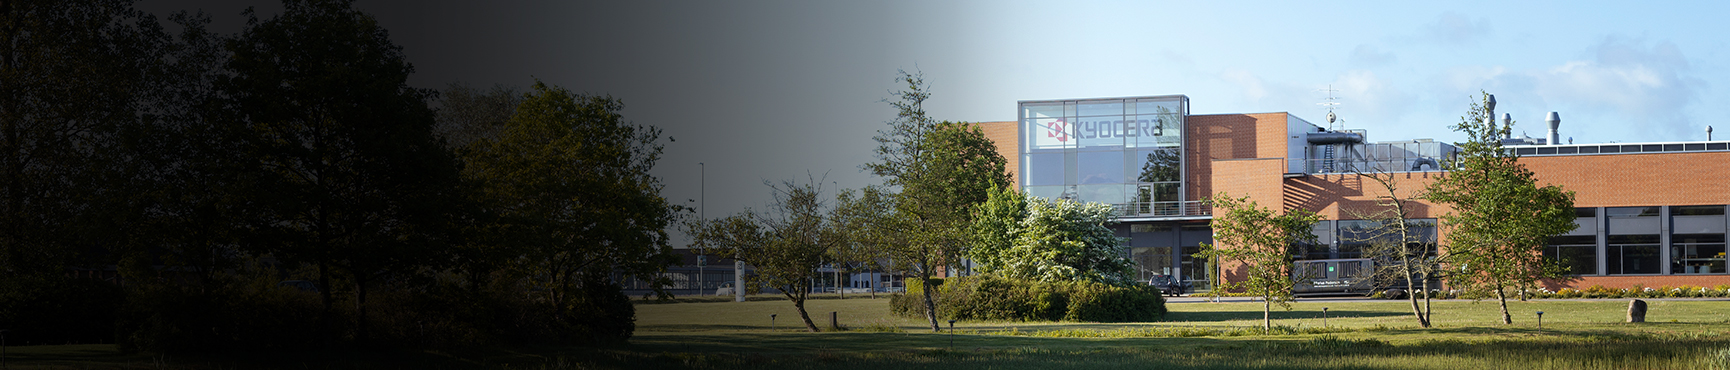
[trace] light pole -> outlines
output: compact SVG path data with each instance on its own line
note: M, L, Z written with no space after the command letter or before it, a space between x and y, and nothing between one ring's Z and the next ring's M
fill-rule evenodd
M700 205L699 203L700 220L706 221L706 164L700 161ZM700 246L699 250L698 261L699 272L698 279L698 295L701 296L707 295L704 292L705 286L704 282L706 262L706 247Z

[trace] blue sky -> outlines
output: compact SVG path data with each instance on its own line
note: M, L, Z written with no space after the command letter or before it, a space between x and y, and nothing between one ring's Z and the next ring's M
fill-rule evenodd
M762 206L770 200L763 182L823 175L834 186L855 188L880 181L858 169L871 158L872 136L894 113L879 100L887 96L897 69L922 70L935 95L926 107L936 119L972 121L1014 120L1017 100L1188 94L1194 113L1290 112L1317 124L1324 123L1323 88L1333 86L1346 127L1367 129L1373 141L1425 138L1460 140L1445 127L1459 120L1472 95L1481 90L1498 95L1498 111L1513 114L1519 131L1541 138L1545 112L1561 112L1561 136L1580 143L1703 140L1706 125L1729 126L1712 107L1730 107L1730 49L1723 2L1214 2L1028 2L972 1L808 2L786 1L686 2L410 2L360 1L357 6L376 15L418 69L412 83L433 89L454 82L527 86L536 78L575 90L623 98L629 120L664 129L666 152L656 169L669 198L695 206L705 197L709 218ZM216 29L238 29L241 4L219 1L145 2L146 10L201 8L217 16Z

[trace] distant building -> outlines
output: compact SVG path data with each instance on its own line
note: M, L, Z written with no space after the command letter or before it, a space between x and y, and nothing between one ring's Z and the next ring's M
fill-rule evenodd
M1354 172L1395 172L1406 195L1418 192L1444 173L1439 165L1459 150L1452 145L1425 139L1372 142L1364 130L1327 129L1286 113L1191 114L1186 95L1157 96L1019 102L1017 121L981 123L1008 161L1018 187L1034 195L1113 204L1119 212L1118 236L1130 239L1129 250L1144 280L1154 275L1172 275L1205 286L1208 262L1191 257L1202 242L1211 242L1211 211L1198 201L1218 192L1249 197L1264 207L1304 208L1327 216L1314 230L1320 242L1299 259L1362 258L1365 244L1358 235L1368 223L1353 218L1351 211L1373 212L1380 188ZM1514 138L1503 141L1542 184L1556 184L1575 192L1579 229L1555 238L1543 253L1571 267L1577 278L1548 284L1550 289L1599 285L1614 288L1730 284L1726 268L1726 205L1730 203L1730 153L1729 142L1686 142L1546 145L1557 136L1548 139ZM1447 207L1419 202L1409 217L1434 221ZM1438 236L1433 226L1423 231L1432 241Z

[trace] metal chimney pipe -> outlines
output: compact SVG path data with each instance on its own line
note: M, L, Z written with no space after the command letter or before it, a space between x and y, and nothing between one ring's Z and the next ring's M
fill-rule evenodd
M1548 127L1547 143L1550 145L1560 145L1560 139L1558 131L1559 125L1561 121L1558 112L1553 111L1548 113L1546 120Z
M1499 132L1495 127L1495 114L1496 100L1494 94L1486 94L1486 101L1484 107L1487 112L1485 119L1492 132ZM1498 140L1502 139L1499 134L1496 135Z

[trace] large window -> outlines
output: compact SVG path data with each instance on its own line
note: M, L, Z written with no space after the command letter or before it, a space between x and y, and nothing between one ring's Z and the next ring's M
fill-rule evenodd
M1575 275L1594 275L1598 273L1597 242L1595 235L1577 235L1575 236L1559 236L1551 238L1550 245L1545 247L1544 254L1547 259L1554 260L1568 269L1568 274Z
M1721 274L1726 273L1726 257L1725 238L1724 234L1674 234L1672 238L1671 251L1672 267L1672 274Z
M1610 235L1608 239L1606 250L1608 273L1612 275L1635 274L1657 274L1661 272L1659 235Z
M1603 209L1608 224L1605 262L1609 275L1659 274L1663 265L1661 258L1661 207L1612 207Z
M1183 216L1181 147L1184 118L1187 111L1187 98L1182 96L1026 102L1020 103L1022 183L1031 194L1046 197L1068 197L1076 200L1114 204L1127 216Z

